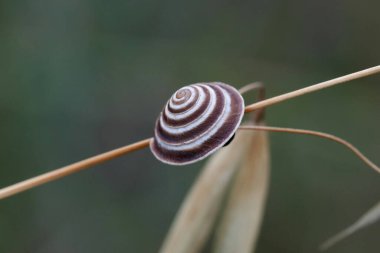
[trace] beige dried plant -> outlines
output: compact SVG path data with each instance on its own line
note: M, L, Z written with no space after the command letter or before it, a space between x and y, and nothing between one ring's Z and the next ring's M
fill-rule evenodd
M241 161L237 161L239 168L232 184L231 190L229 194L226 207L223 212L221 221L217 229L213 252L218 253L238 252L243 253L251 253L255 248L263 218L269 181L270 167L270 158L269 143L267 133L262 131L241 131L239 134L243 136L249 144L244 156Z
M210 239L214 226L216 230L212 246L214 252L236 252L245 253L254 252L263 216L269 180L269 146L266 131L285 132L318 136L335 141L347 147L370 167L380 174L380 168L373 163L351 144L335 136L315 131L286 128L266 127L262 122L260 117L256 117L257 126L251 123L240 127L235 139L231 144L215 153L200 174L183 203L161 248L160 253L193 253L200 252L208 239ZM147 147L152 139L150 138L81 161L1 189L0 190L0 200L49 182L137 150ZM249 105L245 109L246 113L263 109L267 107L299 96L380 72L380 66L371 68L310 86ZM377 206L351 227L336 237L324 244L324 248L331 245L336 241L379 218L379 207ZM220 217L219 222L216 226L217 217Z
M371 225L372 224L380 220L380 202L370 209L364 214L355 222L347 228L342 231L329 239L320 246L320 250L325 250L331 247L340 241L346 238L359 230Z
M200 252L206 241L210 238L213 226L221 210L224 209L219 229L217 231L214 248L216 252L251 252L258 233L264 206L269 172L269 152L266 132L238 131L234 140L231 144L214 154L205 166L189 192L178 212L160 251L162 253L191 253ZM233 184L227 200L226 208L221 207L231 184ZM240 237L242 231L246 235ZM237 231L241 232L231 237Z
M149 144L152 138L149 138L144 140L121 147L92 157L54 170L38 176L28 179L7 187L0 189L0 199L3 199L30 189L47 183L67 176L85 169L132 152L141 149L146 148ZM373 67L350 74L312 85L303 88L254 103L245 107L245 113L249 113L288 100L310 93L314 92L340 84L348 82L353 80L380 73L380 65ZM380 169L376 166L371 168L380 173Z
M265 150L266 154L262 154L263 157L268 157L266 146L257 146L257 145L266 143L265 133L240 131L236 135L235 139L230 145L215 153L207 163L199 176L179 210L177 215L160 251L162 253L191 253L200 252L206 240L210 237L211 231L219 211L228 188L236 173L247 173L247 170L257 169L250 167L253 165L260 166L260 162L256 161L252 164L250 157L254 157L258 158L258 154L252 153L258 149ZM239 211L233 208L239 206L229 203L229 212L234 212ZM230 199L241 207L238 199L235 193ZM235 179L235 184L241 181L241 175ZM232 222L226 217L224 222ZM236 190L241 191L242 189L235 188ZM249 184L253 181L249 182L244 182ZM221 238L224 232L221 232ZM247 194L250 195L246 190Z

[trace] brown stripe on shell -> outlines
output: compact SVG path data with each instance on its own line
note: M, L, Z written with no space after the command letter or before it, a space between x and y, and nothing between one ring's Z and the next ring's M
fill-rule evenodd
M217 87L209 87L214 90L216 97L216 105L214 109L208 117L203 122L193 129L180 134L171 133L164 130L159 123L160 119L158 119L156 129L156 133L160 138L163 141L167 143L176 145L195 139L197 139L209 131L212 126L216 123L223 113L225 100L222 91ZM198 118L202 116L203 114L196 117ZM180 126L175 126L178 127Z
M172 99L172 102L177 105L179 105L183 103L189 99L190 99L192 93L190 89L186 88L183 88L175 93L175 97L180 100L178 101L174 101L176 100Z
M159 124L160 118L158 121L156 127L156 134L160 139L162 141L169 144L178 145L187 142L191 140L197 139L208 132L210 129L210 127L214 125L222 115L222 112L224 108L224 98L222 92L218 91L221 94L216 94L217 99L215 108L204 122L203 122L191 130L180 134L169 133L162 128L160 122Z
M210 83L209 85L216 85L226 90L230 96L231 100L231 112L228 116L223 126L212 136L201 145L193 149L189 150L169 150L164 148L157 142L156 137L151 143L151 149L152 151L158 159L166 163L177 165L187 164L192 163L201 159L214 152L219 148L225 144L233 135L240 123L244 112L244 102L241 96L238 91L231 87L225 84L221 83Z
M193 101L183 108L179 109L172 108L170 105L170 100L168 101L166 106L170 112L174 114L177 113L183 113L187 111L193 107L198 101L199 97L200 97L198 89L197 90L195 86L191 86L195 88L195 97ZM186 102L187 100L181 103L176 103L176 105L179 105ZM173 103L174 103L174 100L171 99ZM189 98L190 99L191 95Z
M207 88L200 86L204 92L205 94L205 99L201 106L190 115L189 116L185 118L180 120L176 120L168 118L164 110L162 113L162 117L165 123L170 126L174 127L178 127L186 125L190 123L203 114L207 109L209 104L208 102L210 98L211 95L210 92ZM184 113L189 110L187 110L182 113Z

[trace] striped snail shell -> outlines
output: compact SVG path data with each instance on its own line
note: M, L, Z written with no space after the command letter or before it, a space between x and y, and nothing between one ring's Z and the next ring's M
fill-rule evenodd
M175 92L165 106L156 122L154 137L150 144L150 148L156 158L165 163L176 165L181 165L193 163L206 157L230 141L238 127L242 119L244 112L244 100L238 91L231 86L220 82L213 82L211 83L199 83L186 86Z

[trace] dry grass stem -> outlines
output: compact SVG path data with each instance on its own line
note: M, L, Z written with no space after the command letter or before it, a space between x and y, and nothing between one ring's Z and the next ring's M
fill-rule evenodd
M251 140L247 138L251 133L238 132L233 142L213 155L204 168L199 177L193 186L178 212L160 251L162 253L192 253L199 252L202 247L209 236L211 229L216 217L224 195L234 174L238 167L239 162L245 155L248 149L251 144Z
M274 127L262 126L250 126L244 125L246 126L240 126L239 129L268 131L277 132L282 132L298 134L310 135L319 137L327 139L334 141L343 145L351 151L360 159L371 168L377 172L380 173L380 168L375 164L371 161L353 145L345 140L333 135L317 131L289 128Z
M148 146L150 139L146 139L118 149L101 154L73 164L52 171L4 188L0 190L0 199L2 199L32 188L63 177L81 170L120 156L128 153ZM380 66L376 66L374 67L324 82L307 87L291 92L258 102L250 105L245 108L246 113L251 112L255 110L264 108L268 106L312 92L356 79L375 74L380 72ZM254 89L259 88L257 84L249 86L249 84L246 89L241 92L244 92ZM262 113L258 113L257 120L263 117Z
M214 245L214 253L228 253L233 252L246 253L250 253L254 250L261 226L266 200L269 177L269 144L266 132L247 131L244 135L246 139L250 141L248 151L242 159L240 168L234 180L227 204L219 226L217 231L216 238Z
M260 108L268 107L268 106L272 105L300 96L320 90L326 88L339 84L347 82L352 80L361 78L378 73L380 72L380 65L374 67L363 70L327 81L313 85L291 92L274 97L250 105L245 108L245 112L251 112Z
M251 91L257 91L257 96L256 94L257 101L261 101L265 100L265 95L266 91L264 86L263 83L259 82L256 82L245 85L238 90L241 95L243 95L248 92ZM257 110L256 109L254 117L252 118L254 122L262 122L264 118L265 114L265 108L261 108Z
M349 227L344 230L331 238L321 245L320 249L325 250L329 248L338 242L352 234L357 231L374 223L380 219L380 202L379 202L362 216L353 224Z
M258 82L253 82L255 83L250 83L246 85L245 85L239 89L238 88L239 93L243 95L244 94L250 91L257 90L261 91L265 89L264 85L262 84L264 83Z
M2 199L27 190L34 187L50 182L69 175L82 170L104 162L110 160L114 159L121 156L134 151L147 147L152 139L149 138L111 151L101 154L92 157L75 163L55 170L26 180L2 189L0 191L0 199Z

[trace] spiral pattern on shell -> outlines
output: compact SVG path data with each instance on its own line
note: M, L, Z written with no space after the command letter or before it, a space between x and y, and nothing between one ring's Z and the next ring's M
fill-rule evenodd
M199 83L186 86L175 92L164 108L156 122L154 138L150 144L150 147L154 155L160 160L165 163L176 165L180 165L192 163L204 158L215 151L226 143L232 138L242 119L244 112L244 100L238 91L233 87L223 83L217 82L211 83Z

